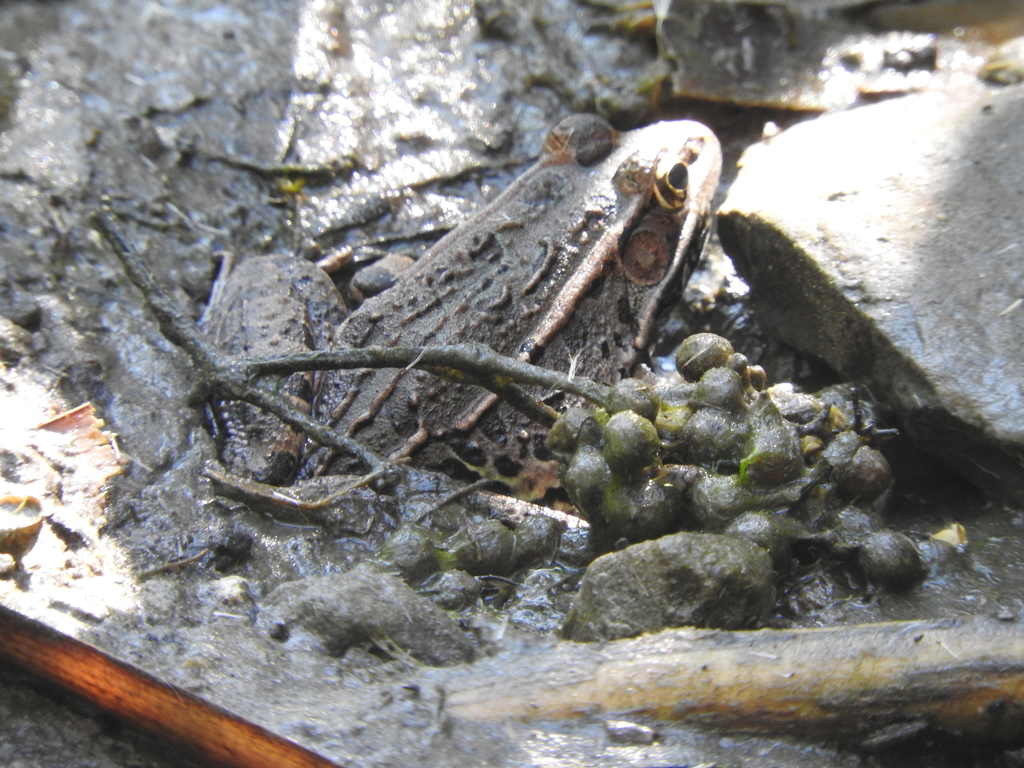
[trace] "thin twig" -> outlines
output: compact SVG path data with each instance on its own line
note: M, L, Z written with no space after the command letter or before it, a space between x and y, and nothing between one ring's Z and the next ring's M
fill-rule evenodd
M140 581L154 575L179 570L185 566L199 561L211 552L210 548L205 548L197 554L183 559L171 562L140 572L136 577Z
M249 360L244 365L251 374L362 368L406 367L412 364L445 378L455 378L464 382L467 375L486 388L499 394L516 385L531 385L576 395L602 406L607 399L610 388L583 377L570 377L566 374L500 355L484 345L468 343L456 345L423 347L386 347L374 346L348 350L328 350Z
M435 504L416 515L412 522L419 523L447 505L464 498L498 482L495 479L483 478L446 495Z

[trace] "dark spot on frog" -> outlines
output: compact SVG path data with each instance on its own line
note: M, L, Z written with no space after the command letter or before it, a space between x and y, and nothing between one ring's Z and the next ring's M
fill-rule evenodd
M553 392L548 396L543 398L542 402L558 411L564 410L566 398L565 393L559 392ZM545 441L546 435L542 433L539 437L542 445Z
M1007 707L1006 702L1000 699L990 702L986 707L987 714L995 718L999 718L1006 714Z
M600 350L602 358L606 360L610 358L611 354L611 349L606 339L600 344Z
M254 472L254 478L259 482L271 485L283 485L292 477L297 468L297 457L292 453L281 451L275 451L269 457L263 472Z
M526 357L529 362L535 363L543 352L543 348L534 338L529 338L520 346L519 354Z
M489 256L493 261L494 253L500 253L500 250L492 247L495 243L495 238L493 232L487 232L486 234L482 233L478 233L474 235L471 241L468 255L470 259L475 259L482 255L486 249L490 251Z
M506 455L500 454L495 457L494 464L499 473L506 477L517 477L523 469L523 465Z
M564 507L568 507L571 503L565 491L559 486L548 487L540 501L542 505L553 508Z
M487 439L496 445L501 446L506 445L508 436L505 425L495 422L487 422L480 425L480 430Z
M313 385L311 377L303 374L294 374L289 376L282 388L282 393L298 399L307 404L312 402L314 395Z
M548 449L545 442L546 438L546 433L540 432L534 434L532 444L534 448L533 453L537 460L544 462L553 460L556 458Z
M486 454L480 446L474 443L466 443L464 444L457 444L453 449L459 457L466 463L476 467L481 467L485 466L487 462L487 458Z
M523 190L520 201L530 206L542 206L557 200L566 184L566 180L562 173L556 169L552 168L534 178Z
M627 296L621 296L617 302L617 317L619 322L622 326L631 328L635 326L635 320L629 300Z
M439 471L457 481L468 483L473 483L480 479L479 475L453 456L442 460L438 464Z

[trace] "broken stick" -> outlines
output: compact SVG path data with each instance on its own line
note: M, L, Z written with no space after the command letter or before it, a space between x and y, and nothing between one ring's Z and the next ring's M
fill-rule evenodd
M684 629L599 645L559 644L528 660L496 665L492 672L478 663L465 675L445 670L446 713L472 721L515 719L562 719L585 714L632 714L720 729L793 734L834 741L863 741L887 727L903 724L942 731L993 746L1016 747L1024 746L1024 626L983 616L930 621L900 622L808 629L738 632Z

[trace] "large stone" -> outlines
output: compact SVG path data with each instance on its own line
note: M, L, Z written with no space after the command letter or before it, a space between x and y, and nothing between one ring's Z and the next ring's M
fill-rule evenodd
M1024 201L1024 86L993 90L974 85L954 94L924 93L810 121L746 151L741 172L720 211L721 242L751 286L751 297L764 322L788 343L823 359L845 377L865 382L894 409L900 427L921 447L939 455L954 469L985 488L1024 500Z
M774 581L771 560L767 552L746 540L716 534L679 533L636 544L598 558L587 569L563 629L563 636L578 641L613 640L671 627L690 626L736 629L748 628L767 618L774 601Z

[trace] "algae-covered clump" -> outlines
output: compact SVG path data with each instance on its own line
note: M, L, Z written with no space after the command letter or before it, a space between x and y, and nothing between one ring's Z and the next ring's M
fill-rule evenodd
M624 411L613 415L603 429L602 452L612 471L624 477L630 477L653 465L658 459L660 444L657 432L652 422L632 411Z
M598 552L679 530L724 531L736 518L754 513L773 519L782 514L807 526L808 532L843 518L836 510L857 505L877 505L891 486L891 474L883 456L854 429L853 405L849 418L833 402L846 403L838 392L829 392L830 402L782 386L765 389L765 372L737 353L725 338L704 332L684 339L675 356L679 380L654 384L632 380L620 382L594 412L572 407L553 427L546 446L560 459L562 480L571 501L590 522Z
M508 576L514 572L553 560L560 543L562 523L545 516L526 517L513 529L498 520L481 520L458 514L459 519L451 533L417 524L407 524L391 535L378 554L376 561L401 575L407 583L420 585L440 573L459 571L475 576Z
M833 387L814 395L797 392L789 384L766 388L766 373L716 334L702 333L686 338L675 355L678 379L620 383L593 411L571 407L552 429L546 446L559 460L563 485L575 507L590 521L592 551L602 555L588 568L562 634L577 640L613 639L685 624L720 627L753 626L765 622L772 607L786 616L820 608L838 598L837 590L869 585L895 590L913 587L927 571L912 539L883 529L881 513L892 484L890 467L874 443L870 404L860 401L854 387ZM775 604L776 581L784 597ZM823 575L843 572L841 580ZM726 603L734 612L719 611Z

